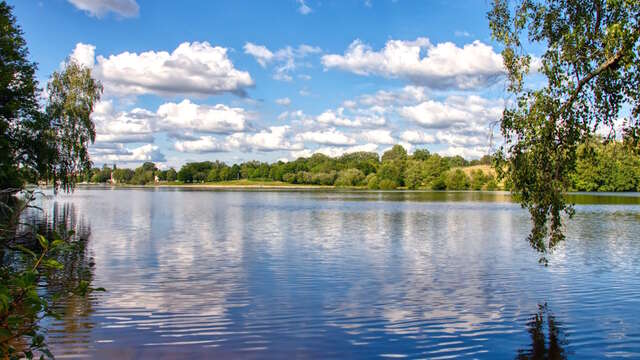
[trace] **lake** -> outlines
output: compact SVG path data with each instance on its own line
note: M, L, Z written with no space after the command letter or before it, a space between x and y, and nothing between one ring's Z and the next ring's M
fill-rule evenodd
M57 358L79 357L132 359L217 358L429 358L534 359L541 355L562 358L640 357L640 197L636 194L620 196L575 195L577 215L566 225L567 240L550 257L549 267L543 267L525 239L530 227L528 215L504 193L441 192L277 191L200 191L193 189L98 189L86 188L69 195L41 200L46 213L74 217L74 222L90 232L86 260L92 264L93 285L107 288L107 293L93 293L89 299L74 299L65 305L65 317L52 323L48 337Z

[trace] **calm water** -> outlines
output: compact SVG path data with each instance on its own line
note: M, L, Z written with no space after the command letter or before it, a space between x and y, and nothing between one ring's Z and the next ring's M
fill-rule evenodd
M542 267L524 239L529 229L528 215L504 194L446 193L194 191L167 189L79 189L72 195L43 201L46 210L76 214L90 230L88 257L93 264L94 285L106 287L109 291L67 303L65 319L54 323L48 338L57 357L128 358L399 358L531 358L551 352L561 358L640 357L640 196L611 197L579 195L576 217L567 225L568 240L551 256L549 268Z

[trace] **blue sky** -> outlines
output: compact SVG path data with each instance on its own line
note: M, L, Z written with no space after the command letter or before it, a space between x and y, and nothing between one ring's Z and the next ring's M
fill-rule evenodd
M185 162L206 159L228 161L293 159L319 152L334 156L360 150L383 152L397 142L412 151L418 148L475 159L489 152L499 139L491 125L498 120L504 104L504 73L498 47L490 38L486 14L490 5L487 0L449 1L371 0L316 1L310 0L244 1L46 0L9 1L27 40L32 60L39 64L38 77L42 83L69 58L92 68L94 76L102 81L106 90L93 116L99 135L91 151L94 162L133 167L150 159L163 167L179 166Z

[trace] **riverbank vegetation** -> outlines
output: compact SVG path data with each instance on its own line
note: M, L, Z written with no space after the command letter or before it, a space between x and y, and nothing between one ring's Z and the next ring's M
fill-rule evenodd
M73 62L66 63L61 70L53 73L48 83L46 104L41 104L41 91L35 78L36 64L29 61L26 43L9 6L2 0L0 6L0 115L0 221L0 359L14 359L53 356L48 350L40 320L48 317L58 317L56 307L64 300L74 296L85 296L93 290L84 260L86 236L79 236L71 223L66 221L43 228L34 219L48 215L36 206L38 193L24 188L26 184L48 181L54 185L54 191L69 191L74 188L78 173L90 167L88 144L96 139L95 129L90 117L94 106L102 94L102 85L92 78L90 70Z
M243 180L265 183L269 182L293 185L310 185L344 187L353 187L388 190L398 188L444 190L494 190L499 188L491 165L491 159L488 155L481 159L469 161L459 156L443 157L437 154L432 154L427 150L417 150L410 156L401 145L396 145L380 157L376 152L357 152L335 157L318 154L288 162L279 161L272 163L253 161L230 165L217 161L192 162L184 165L177 172L173 169L160 170L152 163L148 162L133 170L108 167L96 168L84 173L80 181L96 183L107 183L142 185L160 183L199 184L208 183L221 184Z
M135 169L105 167L92 169L83 173L79 181L90 183L106 183L140 185L154 185L213 184L223 186L281 186L294 185L336 187L348 187L389 190L393 189L452 190L510 190L509 183L497 179L491 157L487 156L477 160L467 160L459 156L445 157L431 153L427 150L417 150L410 156L401 145L397 145L379 157L377 153L361 152L346 154L339 157L331 157L321 154L288 162L279 161L272 163L252 161L229 165L219 161L192 162L184 165L177 172L174 168L159 170L154 163L147 162ZM640 156L621 141L609 140L595 137L578 148L576 168L570 174L571 184L568 191L605 192L621 192L640 191Z
M563 215L573 216L574 211L564 194L574 186L591 190L614 190L631 189L633 184L627 183L621 173L621 167L629 168L625 161L607 153L616 152L618 147L591 150L588 144L596 133L608 133L607 139L612 140L623 131L630 146L638 153L640 134L640 33L640 1L564 0L530 1L494 0L488 15L492 36L502 47L502 55L507 77L506 89L510 94L512 101L506 102L500 126L504 143L497 153L497 168L507 180L523 207L529 210L533 226L528 239L532 247L542 254L541 262L546 262L545 254L563 240ZM611 178L607 174L589 171L592 167L619 173ZM592 161L581 161L594 155L599 158L594 167ZM540 51L534 59L531 53L531 48L539 47Z

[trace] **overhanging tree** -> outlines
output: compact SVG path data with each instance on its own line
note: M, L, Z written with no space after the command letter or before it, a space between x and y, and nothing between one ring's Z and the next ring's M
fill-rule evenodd
M505 108L501 122L501 131L506 143L498 153L496 167L499 173L507 179L520 202L531 214L533 227L528 239L531 245L542 254L541 261L547 263L546 254L565 238L562 229L562 213L573 215L573 209L564 196L570 185L569 173L574 170L576 163L576 148L600 128L609 129L609 137L615 137L615 124L621 117L625 119L625 133L636 147L640 112L640 26L640 0L495 0L488 14L492 34L504 47L502 53L507 73L507 90L514 95L514 101ZM544 86L531 89L527 87L527 77L531 72L532 58L525 49L532 45L545 48L541 57L534 62L537 72L547 79Z

